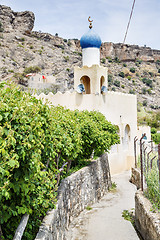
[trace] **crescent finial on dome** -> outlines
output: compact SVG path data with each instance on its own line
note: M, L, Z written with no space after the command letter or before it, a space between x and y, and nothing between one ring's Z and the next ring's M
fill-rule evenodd
M90 20L91 17L89 15L88 20L90 24L89 26L90 30L93 26L92 25L93 20Z

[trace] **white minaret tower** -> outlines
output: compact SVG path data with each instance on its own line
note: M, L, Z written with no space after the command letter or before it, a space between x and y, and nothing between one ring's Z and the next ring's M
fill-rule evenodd
M90 23L89 27L89 31L86 33L81 37L80 42L82 49L82 68L76 67L74 69L74 85L75 91L76 89L78 93L89 94L93 94L97 96L103 94L103 95L107 92L108 78L108 71L106 67L100 66L100 52L101 40L99 36L93 31L92 26L92 22L89 16L88 20Z
M88 20L90 23L89 27L89 31L82 36L80 40L80 42L82 49L82 65L85 66L92 67L90 66L97 64L95 65L100 65L100 47L102 42L101 41L100 37L94 32L92 28L92 24L93 20L91 21L89 16Z

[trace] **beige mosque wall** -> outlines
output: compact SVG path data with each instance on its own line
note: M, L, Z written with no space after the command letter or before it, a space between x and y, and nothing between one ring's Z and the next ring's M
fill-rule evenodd
M98 94L100 95L90 94L80 94L76 92L67 92L63 94L59 92L54 96L51 92L47 95L42 94L36 97L39 99L49 100L55 106L59 105L63 106L72 110L78 109L79 110L95 110L99 111L104 114L107 120L114 124L119 125L119 131L121 144L116 145L112 146L111 150L109 154L109 159L111 171L111 174L119 173L129 169L134 165L134 138L137 134L137 100L135 95L127 94L112 92L107 92L106 95Z

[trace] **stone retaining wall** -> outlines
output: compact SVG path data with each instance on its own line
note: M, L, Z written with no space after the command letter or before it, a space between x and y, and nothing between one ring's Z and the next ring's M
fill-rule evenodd
M152 205L148 199L144 197L143 192L140 190L139 189L136 193L135 198L135 223L138 230L141 234L144 240L160 240L160 213L156 212L153 213L151 210L152 209Z
M35 240L67 240L65 234L68 228L70 223L74 218L78 216L81 211L85 209L85 207L94 203L98 201L108 190L111 185L110 168L109 170L108 158L107 154L103 154L101 157L94 161L88 166L82 169L63 180L59 188L58 193L58 199L56 208L49 212L44 219L39 231L37 235Z
M140 176L141 176L140 170L136 168L132 168L131 171L131 180L130 178L131 184L132 182L135 186L136 184L137 189L140 189L141 185L141 180Z

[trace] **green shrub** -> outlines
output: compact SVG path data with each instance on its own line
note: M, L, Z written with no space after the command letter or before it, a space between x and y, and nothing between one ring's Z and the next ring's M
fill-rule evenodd
M160 69L158 69L158 73L160 73Z
M78 55L81 56L82 56L82 52L74 51L73 53Z
M142 62L143 61L138 59L137 58L136 63L141 64Z
M24 73L25 75L31 73L36 73L41 72L41 68L38 66L32 66L28 67L24 69Z
M3 32L4 30L2 26L2 23L0 21L0 32Z
M142 78L142 82L151 88L153 88L153 83L151 82L154 82L150 79L144 78Z
M64 60L65 62L69 61L69 56L64 56Z
M101 64L102 62L104 64L106 61L105 57L104 59L103 57L101 60Z
M120 77L124 78L125 76L124 72L120 72L119 75Z
M127 79L130 80L131 80L131 76L127 76Z
M147 100L144 100L143 102L143 106L147 106Z
M111 89L112 91L116 91L115 87L111 87L113 88Z
M157 133L157 132L156 128L151 128L151 133L153 134Z
M116 87L120 87L120 81L116 80L115 79L114 84Z
M147 88L147 92L150 96L152 93L152 92L150 88L148 90Z
M123 63L123 67L127 67L127 64L125 63Z
M62 45L57 45L57 47L63 49L64 51L64 46Z
M116 63L120 63L120 61L118 57L115 57L114 60Z
M142 88L142 94L146 94L147 91L146 88Z
M113 82L113 76L110 74L108 74L108 85L111 86Z
M154 73L153 72L149 72L149 74L152 78L154 75Z
M107 60L108 58L108 62L111 63L112 62L112 58L110 57L106 57Z
M156 134L152 134L152 140L157 144L159 144L160 142L160 133L154 133Z
M70 46L71 46L71 41L69 39L67 45Z
M130 72L135 73L135 68L133 66L131 69L130 67Z
M129 94L135 94L135 89L130 89L129 92Z

